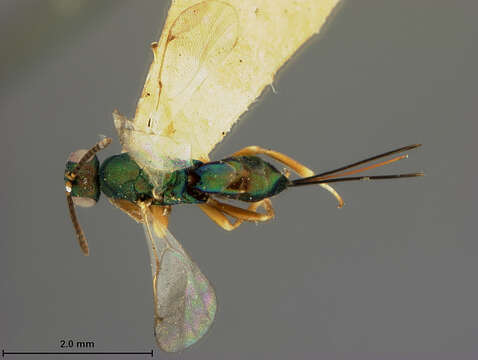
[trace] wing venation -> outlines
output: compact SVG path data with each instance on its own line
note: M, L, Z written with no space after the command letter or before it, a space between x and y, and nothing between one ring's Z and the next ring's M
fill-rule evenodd
M159 347L165 351L172 352L183 350L198 341L207 331L213 322L216 310L216 300L214 290L209 282L179 243L164 225L164 221L158 218L157 214L153 215L149 208L143 208L144 226L151 262L153 281L154 311L154 318L155 336Z
M135 131L134 135L142 133L158 136L154 141L162 144L154 148L161 157L171 159L181 155L180 161L188 161L192 159L207 160L210 152L223 138L239 118L260 95L266 86L271 84L277 71L296 51L305 41L320 30L339 0L303 0L299 1L283 0L174 0L170 9L161 38L152 48L155 53L133 121ZM169 163L151 161L149 166L171 168ZM146 148L139 140L134 146ZM189 147L187 152L180 147L185 144Z

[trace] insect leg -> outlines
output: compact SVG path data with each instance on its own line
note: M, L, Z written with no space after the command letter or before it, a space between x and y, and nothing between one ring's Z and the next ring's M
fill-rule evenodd
M313 176L314 172L309 168L286 155L282 153L272 150L265 149L261 147L257 146L248 146L232 154L232 156L255 155L261 154L269 156L269 157L282 163L290 168L294 171L301 176L306 177ZM338 202L338 207L341 208L344 203L341 197L335 190L333 187L327 184L320 184L320 186L327 190L335 197Z
M270 200L265 199L259 202L252 204L247 210L245 209L224 203L218 201L210 198L207 202L207 204L228 215L244 221L257 221L264 222L269 220L274 217L274 212ZM260 213L256 211L257 207L263 205L267 213Z
M169 215L171 211L171 206L166 206L152 205L151 207L150 205L150 210L153 216L164 228L168 228L169 219Z
M247 210L211 199L210 198L206 204L199 204L199 206L211 219L213 221L219 226L228 231L231 231L235 229L245 221L266 221L272 219L274 216L274 211L271 203L269 199L265 199L251 204ZM261 206L266 210L266 214L258 213L256 210ZM233 223L225 216L228 215L235 219Z
M232 154L232 156L256 155L261 154L266 155L282 163L290 168L294 171L301 176L306 177L311 176L315 173L312 170L288 156L279 152L272 150L265 149L261 147L257 146L248 146Z
M199 204L199 208L215 223L220 227L227 231L231 231L237 228L237 227L243 222L237 219L232 224L229 219L222 212L207 204Z

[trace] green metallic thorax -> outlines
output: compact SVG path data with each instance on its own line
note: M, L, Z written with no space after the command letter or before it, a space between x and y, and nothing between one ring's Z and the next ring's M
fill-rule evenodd
M126 152L122 154L113 156L105 160L100 167L99 175L101 191L107 196L116 200L126 200L132 202L153 198L153 186L150 181L148 176L139 166ZM165 175L162 188L155 192L161 195L161 200L154 200L153 205L170 205L182 203L195 203L202 202L190 196L186 191L187 181L187 172L185 168Z
M164 175L161 188L154 190L156 197L153 196L153 186L148 176L126 152L109 158L104 161L99 170L99 179L101 191L107 196L117 200L121 199L133 202L154 198L153 205L195 204L205 202L210 195L214 195L242 201L255 202L272 196L282 191L290 184L289 180L270 164L255 156L242 156L228 158L217 162L203 163L195 160L192 167L175 171Z

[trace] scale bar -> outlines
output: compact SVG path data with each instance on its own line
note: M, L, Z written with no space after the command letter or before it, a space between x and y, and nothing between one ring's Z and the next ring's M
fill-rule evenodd
M146 352L106 352L108 351L100 352L78 352L68 351L48 352L32 351L22 352L18 352L6 351L2 348L2 357L5 357L7 355L61 355L67 354L74 355L149 355L153 358L153 350Z

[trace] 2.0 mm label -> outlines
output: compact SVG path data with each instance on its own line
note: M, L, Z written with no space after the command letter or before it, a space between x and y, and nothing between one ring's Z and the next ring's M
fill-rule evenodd
M62 339L58 342L60 343L60 348L66 349L71 348L94 348L95 346L95 342L93 341L85 341L71 340L73 339L66 340Z

